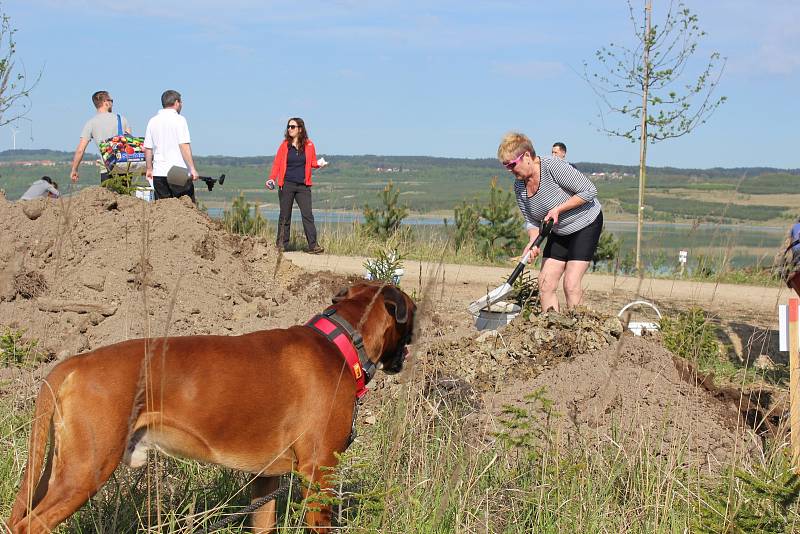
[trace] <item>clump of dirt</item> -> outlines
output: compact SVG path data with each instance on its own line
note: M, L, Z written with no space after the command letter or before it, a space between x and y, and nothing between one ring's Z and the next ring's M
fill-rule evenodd
M161 200L152 204L95 187L56 201L41 199L31 201L9 202L0 194L0 326L27 329L26 337L36 338L48 353L62 356L135 337L168 335L233 334L303 322L330 302L332 282L317 286L296 281L308 278L288 261L281 261L275 246L260 239L229 234L218 223L194 207L186 198Z
M504 405L522 406L524 396L542 388L544 397L551 400L556 413L555 424L557 432L565 442L584 445L615 443L629 450L646 450L649 454L682 459L684 463L707 466L715 470L726 465L736 451L748 450L754 445L735 409L717 400L704 389L686 381L676 366L673 355L653 339L624 335L619 343L599 351L580 354L544 371L533 379L516 381L504 388L490 401L496 415Z
M562 359L589 352L595 352L616 342L624 330L618 318L584 308L576 308L564 313L531 314L528 318L518 317L503 329L456 340L435 342L431 345L422 359L449 374L464 378L480 391L496 390L515 378L533 378Z
M16 275L14 278L16 293L24 299L34 298L46 292L47 288L47 282L41 273L35 272L27 272Z

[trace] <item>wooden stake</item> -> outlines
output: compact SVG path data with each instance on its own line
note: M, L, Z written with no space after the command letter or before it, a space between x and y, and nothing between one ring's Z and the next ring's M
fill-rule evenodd
M800 472L800 397L800 351L798 336L800 332L798 322L800 299L793 298L789 300L789 325L788 323L790 378L790 427L793 464L796 472Z

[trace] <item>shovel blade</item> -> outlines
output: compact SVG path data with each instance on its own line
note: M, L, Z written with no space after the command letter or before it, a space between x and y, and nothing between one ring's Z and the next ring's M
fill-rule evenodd
M468 307L469 312L474 315L479 313L483 309L498 301L506 295L512 290L512 286L505 282L504 284L496 288L483 297L471 303Z

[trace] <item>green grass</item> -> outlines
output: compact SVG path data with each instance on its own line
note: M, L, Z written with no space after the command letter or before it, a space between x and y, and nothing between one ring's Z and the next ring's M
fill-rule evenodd
M361 436L345 454L338 472L335 514L345 532L405 533L536 532L551 533L580 532L685 533L702 511L719 525L725 519L701 497L701 488L718 490L727 480L685 465L684 451L677 447L656 455L645 439L620 447L626 433L620 425L617 440L564 445L552 424L560 416L547 409L546 391L535 392L526 408L508 409L499 436L479 434L467 408L456 400L425 396L418 385L409 384L396 389L375 411L375 425L359 427ZM216 520L204 514L220 504L228 512L247 501L240 488L248 483L248 476L198 464L161 458L138 470L121 469L96 497L61 528L59 532L133 532L155 527L163 533L188 532L204 519ZM7 516L24 458L27 411L12 410L8 402L3 402L0 423L0 513ZM767 480L778 480L787 463L754 460L728 466ZM282 506L280 517L286 531L299 532L298 508ZM791 524L799 518L796 499L782 512L784 523ZM731 488L730 503L740 503L746 495L742 486ZM782 442L778 440L763 458L771 459ZM221 532L237 532L236 526Z

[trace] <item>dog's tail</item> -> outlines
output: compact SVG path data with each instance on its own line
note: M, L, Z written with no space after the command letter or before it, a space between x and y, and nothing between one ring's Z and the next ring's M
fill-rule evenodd
M56 407L56 393L62 381L60 374L53 372L44 381L37 396L35 412L30 435L28 450L28 460L21 481L20 489L17 495L10 518L8 527L13 531L15 525L26 517L42 499L46 492L53 460L53 445L45 457L48 441L54 443L53 438L54 433L53 418Z

